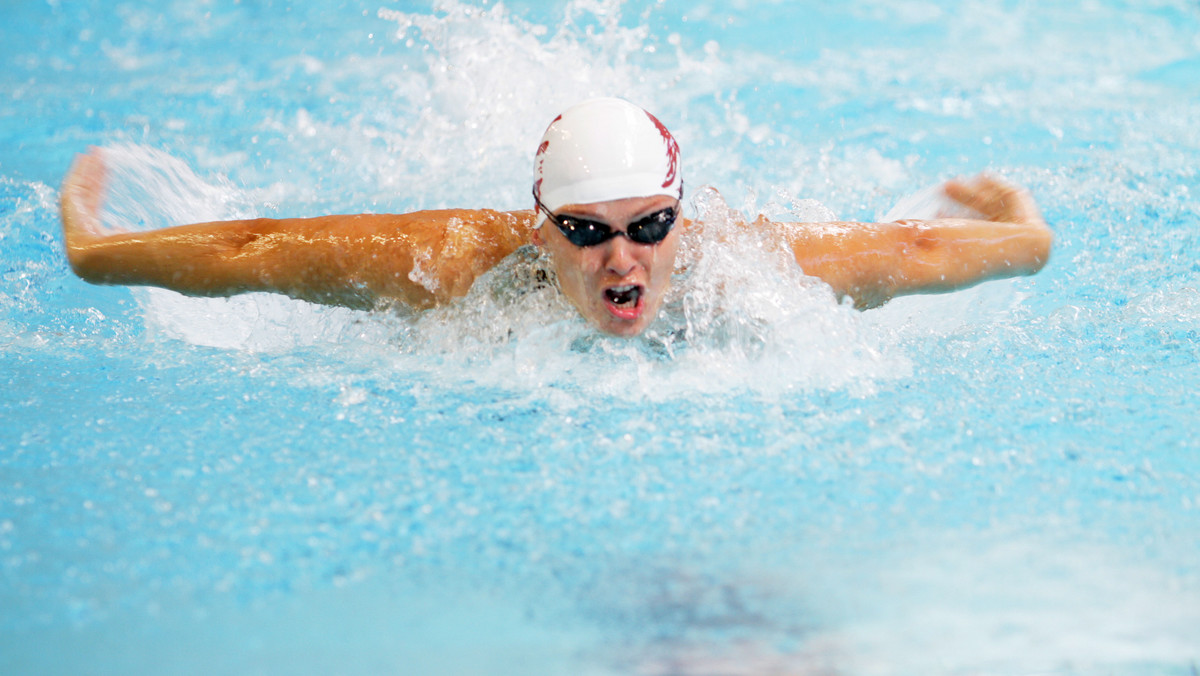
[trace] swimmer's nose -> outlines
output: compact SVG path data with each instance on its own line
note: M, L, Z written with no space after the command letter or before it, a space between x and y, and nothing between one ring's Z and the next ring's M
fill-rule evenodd
M609 240L606 244L607 248L606 269L612 274L623 277L630 273L636 265L636 259L634 255L634 249L637 245L624 236L618 236Z

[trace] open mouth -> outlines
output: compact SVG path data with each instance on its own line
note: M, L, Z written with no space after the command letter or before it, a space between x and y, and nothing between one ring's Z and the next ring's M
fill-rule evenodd
M604 290L604 296L608 309L613 315L623 319L636 319L641 313L643 306L643 296L644 288L640 285L625 285L611 287Z

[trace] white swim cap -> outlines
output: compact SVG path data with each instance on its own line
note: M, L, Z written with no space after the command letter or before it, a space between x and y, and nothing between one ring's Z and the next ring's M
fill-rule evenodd
M682 199L683 183L679 165L679 147L672 135L660 121L647 111L625 100L614 98L598 98L582 102L566 110L549 125L538 148L535 160L533 193L550 212L569 204L583 204L635 197L665 195ZM534 227L540 227L546 218L539 209Z

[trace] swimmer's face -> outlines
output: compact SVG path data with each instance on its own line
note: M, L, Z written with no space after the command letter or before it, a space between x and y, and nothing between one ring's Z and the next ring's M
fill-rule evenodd
M661 306L673 272L683 218L679 218L678 223L663 240L656 244L639 244L624 236L617 236L594 246L581 247L571 243L553 223L547 221L532 234L533 242L550 253L561 289L585 318L602 331L613 335L632 336L641 333L653 320ZM679 209L678 200L665 196L653 196L565 206L554 212L558 216L572 216L602 223L615 230L625 232L630 224L651 217L665 209Z

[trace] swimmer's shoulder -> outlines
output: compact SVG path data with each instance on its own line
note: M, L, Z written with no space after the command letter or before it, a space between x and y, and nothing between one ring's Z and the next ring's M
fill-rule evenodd
M434 221L444 223L440 253L443 258L457 259L462 265L470 268L469 276L473 278L490 269L506 257L529 243L534 220L533 211L510 212L484 209L454 209L441 211Z
M528 241L533 221L533 212L511 212L483 209L438 209L395 214L364 214L329 216L289 221L296 231L288 237L304 244L310 258L320 259L308 267L339 270L355 289L367 289L374 297L395 299L409 306L419 308L443 303L464 295L477 278Z
M444 276L442 290L448 298L464 295L478 277L492 269L503 260L529 243L534 216L532 211L503 211L487 209L446 209L412 213L407 230L422 230L416 237L432 244L426 251L430 259L426 266Z

